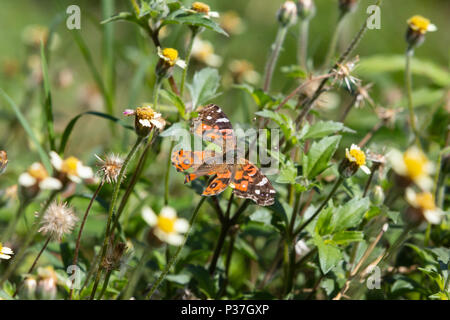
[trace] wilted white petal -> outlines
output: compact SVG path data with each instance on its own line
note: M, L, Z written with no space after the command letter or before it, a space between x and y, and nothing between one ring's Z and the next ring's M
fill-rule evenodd
M159 129L163 129L164 127L164 123L160 120L162 119L152 119L150 120L151 124L152 124Z
M174 227L175 231L179 233L185 233L187 232L189 228L189 224L187 220L182 218L175 220Z
M20 175L18 180L20 185L26 187L30 187L34 185L37 181L36 179L27 172L25 172Z
M63 160L56 152L52 151L50 153L51 163L56 170L60 171L62 167L63 163Z
M179 58L176 62L176 65L183 69L185 69L187 65L185 61L180 59Z
M409 204L410 204L414 207L417 207L416 194L412 188L407 188L406 191L406 198Z
M432 224L440 224L442 220L444 214L440 209L437 209L433 210L426 210L424 211L424 215L427 221Z
M139 122L140 124L146 127L152 127L152 126L149 120L147 119L140 119Z
M142 217L147 224L151 226L153 226L157 224L158 218L154 212L150 207L144 207L141 213Z
M173 207L166 206L161 209L160 216L170 219L175 219L177 216L175 209L171 208Z
M88 179L93 177L93 171L90 167L79 164L78 164L77 168L77 172L78 176L84 179Z
M363 165L359 167L361 168L361 169L364 173L369 174L372 172L370 170L367 166Z
M61 181L55 178L51 177L47 177L39 183L39 185L40 189L47 190L58 190L62 188L62 184Z
M166 242L172 245L176 246L180 246L183 242L184 237L178 234L172 233L167 236Z
M11 258L11 256L2 254L0 254L0 258L3 259L7 260Z

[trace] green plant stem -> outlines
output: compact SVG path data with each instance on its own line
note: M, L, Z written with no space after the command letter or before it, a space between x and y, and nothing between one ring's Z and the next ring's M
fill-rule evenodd
M265 69L264 83L263 90L266 92L269 92L274 70L276 65L282 45L285 39L287 33L288 27L280 25L278 29L275 41L272 46L271 53Z
M299 36L297 52L298 58L297 57L298 63L302 68L306 70L308 69L307 64L308 39L309 35L309 29L310 19L303 19L299 25L300 30L299 31Z
M90 200L90 201L87 207L81 223L77 238L72 265L77 267L79 251L81 242L81 238L82 234L88 215L93 204L104 183L104 179L102 179ZM72 284L69 295L69 300L71 300L73 295L73 288L75 280L75 278L72 280Z
M189 221L189 228L187 232L186 232L184 236L183 243L179 246L169 262L155 283L154 283L146 297L146 299L151 299L151 298L153 294L159 286L176 261L181 251L186 243L187 239L189 235L196 218L197 215L201 207L205 201L207 197L202 197L194 210L194 211Z
M101 257L99 261L95 281L94 286L91 293L90 300L94 298L97 287L99 282L102 269L101 266L106 254L110 232L113 232L112 227L110 231L111 223L113 218L115 206L118 196L120 190L120 186L122 182L127 167L130 161L136 153L144 138L138 135L136 142L132 148L124 161L121 169L118 176L117 181L114 187L111 203L109 209L108 217L103 244L101 251Z
M97 299L97 300L101 300L101 299L106 291L107 287L108 287L108 283L113 270L111 269L112 270L108 270L105 277L102 287L102 289Z
M219 298L225 294L226 294L226 290L228 285L229 279L229 274L232 256L234 248L234 245L237 235L238 234L234 233L230 236L230 238L225 264L225 274L222 286L217 298Z
M8 266L0 280L0 288L3 284L9 277L17 268L17 267L22 261L26 254L26 252L29 246L37 233L40 226L40 222L45 212L52 201L59 191L55 189L49 196L44 205L38 214L36 220L34 224L28 233L28 235L25 240L20 249L14 257L12 262Z
M183 96L185 84L187 74L188 66L189 68L190 59L195 38L198 32L198 28L196 27L192 27L191 30L192 32L187 51L185 59L186 66L183 71L179 90L180 92L180 97L182 98Z
M415 141L416 145L420 148L421 147L419 137L416 126L414 110L413 111L412 88L412 84L411 63L411 59L414 54L414 50L409 48L406 52L405 79L408 106L410 122L411 130L413 134Z
M392 256L403 244L407 239L412 229L412 227L408 226L406 226L402 233L400 235L396 240L392 246L388 249L380 262L384 262L384 263L388 264Z
M138 263L131 276L123 296L121 299L128 300L130 299L142 274L142 272L148 259L151 252L144 249L144 251L141 257L138 262Z
M327 197L322 203L319 208L315 211L313 215L309 218L301 225L295 230L293 236L296 237L300 232L304 230L304 229L321 211L334 194L343 181L344 180L342 176L340 176L336 182L333 188L330 192Z
M11 237L15 230L18 222L20 218L25 211L28 205L29 205L29 201L22 200L21 199L18 207L4 234L2 238L2 242L5 242Z

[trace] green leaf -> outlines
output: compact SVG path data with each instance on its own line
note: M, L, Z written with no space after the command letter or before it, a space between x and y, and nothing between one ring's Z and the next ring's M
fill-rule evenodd
M324 235L331 234L333 230L331 223L331 221L333 214L333 208L330 206L322 210L317 219L317 221L314 228L311 228L311 230L315 230L315 232L322 236Z
M382 74L388 72L404 72L405 64L405 55L376 55L365 58L362 58L356 70L357 74L365 76L369 76L373 74ZM421 75L429 78L437 85L444 87L450 86L450 72L441 66L438 65L433 62L424 60L423 59L413 58L411 62L411 70L414 75Z
M185 285L189 283L190 279L190 276L185 274L179 274L177 275L166 275L165 279L171 282L176 283L181 285Z
M296 183L297 171L292 161L288 161L285 166L283 166L275 182L277 183L286 184L294 184Z
M281 72L285 74L287 77L294 78L301 78L303 79L307 77L307 72L299 66L297 65L291 65L289 66L284 66L280 68Z
M313 234L313 240L316 245L318 249L320 267L323 273L326 274L336 266L342 259L342 254L340 250L336 245L325 242L318 234Z
M258 260L258 256L254 250L246 241L239 237L237 237L235 243L235 249L249 258L254 260L256 261Z
M47 60L45 54L45 47L41 39L40 49L41 51L41 63L43 76L44 94L45 95L44 102L44 111L46 118L46 123L48 136L50 144L50 150L56 150L55 141L54 124L52 107L52 103L50 87L50 83L49 79L48 72Z
M187 271L192 274L192 278L197 282L197 286L199 290L207 296L207 298L211 298L215 296L215 294L217 287L217 283L212 278L209 273L204 267L200 266L189 265L188 267L187 265Z
M450 248L440 247L438 248L433 248L428 250L432 251L437 257L437 258L445 264L448 264L450 260Z
M177 10L165 18L162 23L161 26L168 24L183 24L191 26L202 27L209 29L224 35L228 37L228 34L214 21L208 18L203 14L186 12L185 10Z
M129 12L120 12L120 13L100 22L100 24L105 24L116 21L125 21L137 23L139 24L139 22L135 15Z
M334 234L333 233L332 241L337 244L344 245L348 244L352 242L356 242L363 241L364 237L363 232L359 231L341 231Z
M123 127L127 129L134 130L134 127L125 124L122 120L110 115L104 113L93 111L88 111L80 114L74 117L68 124L65 129L61 138L61 140L59 150L59 154L63 154L67 143L73 129L75 125L80 118L85 115L92 115L106 119L121 125Z
M0 94L8 103L15 113L19 121L27 134L34 144L38 152L42 162L44 166L49 173L53 173L52 168L47 152L45 152L31 128L26 119L19 108L11 98L0 88Z
M350 131L354 131L347 128L341 122L327 121L319 121L310 126L308 130L302 138L303 139L310 139L321 138L338 132L342 130L347 132Z
M360 199L353 199L347 202L344 206L340 206L335 212L332 217L331 224L333 228L333 233L345 230L349 228L357 227L361 222L364 216L370 205L370 201L368 197Z
M319 174L329 167L329 162L336 150L338 146L342 136L333 136L331 137L326 137L322 139L318 142L314 142L311 147L307 155L303 154L303 174L306 178L311 179L315 178Z
M192 85L188 85L191 95L192 101L192 105L194 110L198 105L202 105L214 98L218 96L216 92L219 86L220 78L219 74L217 69L209 68L205 68L200 71L195 73Z
M251 86L247 84L242 84L238 85L233 85L233 88L239 89L244 91L248 93L253 99L257 106L261 109L265 107L270 108L275 105L279 103L279 101L273 97L266 93L261 89L256 89Z
M185 110L185 105L181 98L177 95L171 91L165 90L164 89L159 91L161 95L171 102L178 110L179 113L182 118L186 119Z
M249 216L249 219L252 221L261 223L265 225L270 225L272 217L272 215L269 210L263 208L259 208L253 213Z

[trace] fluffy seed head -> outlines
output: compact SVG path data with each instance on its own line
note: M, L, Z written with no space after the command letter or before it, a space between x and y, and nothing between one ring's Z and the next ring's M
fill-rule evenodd
M117 181L118 176L123 165L123 161L124 161L121 157L112 153L108 155L107 155L104 160L99 157L96 155L97 159L100 161L101 165L100 169L98 172L101 177L108 183L116 183Z
M66 204L68 203L59 203L55 201L49 205L42 218L41 227L38 231L45 235L49 235L54 239L60 241L63 235L71 233L75 226L78 219L75 214L73 209Z

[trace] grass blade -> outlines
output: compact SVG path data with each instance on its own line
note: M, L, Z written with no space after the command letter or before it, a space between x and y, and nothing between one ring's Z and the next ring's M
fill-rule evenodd
M12 99L5 93L3 89L0 88L0 95L7 101L10 106L14 111L18 119L25 131L36 147L40 156L42 162L47 171L50 173L52 172L52 168L47 152L43 148L39 142L26 119L18 107Z
M69 138L75 125L80 118L85 115L92 115L106 119L118 124L122 126L127 129L134 130L134 127L127 125L126 124L122 122L122 120L108 114L103 113L94 111L88 111L80 114L74 117L68 124L65 129L61 138L60 146L59 148L59 152L61 155L63 154Z
M54 120L53 121L52 103L50 85L48 74L48 67L45 52L45 47L42 41L40 46L41 52L41 64L43 76L44 96L44 103L43 105L46 118L46 124L49 141L51 150L55 150L56 146L55 145Z

